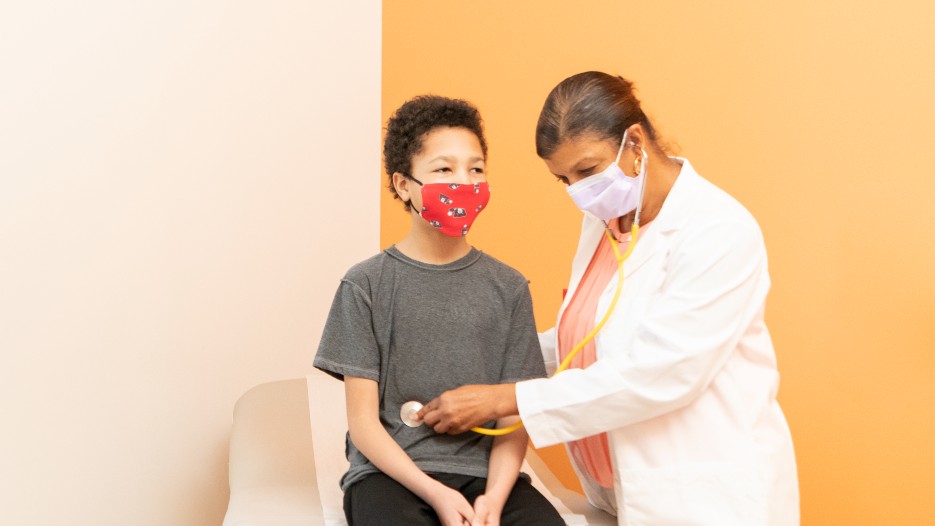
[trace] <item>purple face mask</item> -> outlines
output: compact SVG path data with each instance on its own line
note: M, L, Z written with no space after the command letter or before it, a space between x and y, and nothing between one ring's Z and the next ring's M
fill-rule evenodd
M587 177L567 187L566 191L581 211L594 215L605 222L628 214L641 205L642 191L645 182L647 166L647 153L641 149L643 159L640 172L636 177L630 177L624 174L618 164L627 138L626 131L615 161L601 172Z

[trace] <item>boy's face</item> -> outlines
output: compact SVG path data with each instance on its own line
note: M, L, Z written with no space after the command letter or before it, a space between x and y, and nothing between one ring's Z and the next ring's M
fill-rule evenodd
M485 161L479 140L474 133L464 128L440 127L427 132L423 138L421 151L412 157L411 176L425 184L436 183L452 183L471 184L486 181ZM394 183L398 193L403 200L411 200L413 209L416 213L423 208L420 186L415 182L398 174L394 174Z

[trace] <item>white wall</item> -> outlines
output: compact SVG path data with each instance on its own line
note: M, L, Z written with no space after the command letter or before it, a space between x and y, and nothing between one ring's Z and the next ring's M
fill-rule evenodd
M6 2L0 9L0 423L0 525L219 525L227 503L227 445L232 408L239 395L256 383L306 374L338 279L350 264L377 252L380 161L380 66L381 2L374 0L323 3L298 0L254 2L159 0Z

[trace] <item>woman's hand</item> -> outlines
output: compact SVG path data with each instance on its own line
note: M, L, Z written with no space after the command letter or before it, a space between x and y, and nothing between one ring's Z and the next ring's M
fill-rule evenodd
M474 518L474 510L470 504L461 493L439 483L440 488L432 492L431 497L427 501L437 514L443 526L467 526L471 525Z
M514 384L501 384L499 385L467 385L445 392L425 405L418 414L421 419L438 433L459 434L486 422L518 413Z
M474 507L474 519L470 526L499 526L503 504L496 505L494 500L485 495L481 495L475 500Z

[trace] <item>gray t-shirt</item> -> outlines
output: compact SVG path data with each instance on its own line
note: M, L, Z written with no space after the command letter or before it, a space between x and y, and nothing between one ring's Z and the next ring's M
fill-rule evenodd
M400 421L400 406L408 401L428 402L443 392L462 385L509 383L546 376L535 327L528 283L518 271L473 248L467 256L443 266L421 263L406 256L393 247L352 267L341 281L333 302L313 366L341 379L345 375L378 381L380 421L389 434L423 471L486 477L492 438L471 432L455 436L437 434L427 425L412 429ZM368 474L380 471L355 447L348 436L346 454L351 466L340 482L344 490ZM330 403L326 400L313 400L309 403Z

